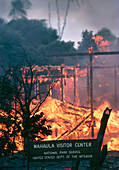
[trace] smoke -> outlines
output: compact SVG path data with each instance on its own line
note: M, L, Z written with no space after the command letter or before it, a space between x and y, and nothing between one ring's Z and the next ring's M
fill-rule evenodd
M11 0L0 0L0 18L8 19L8 16L9 10L11 7Z
M63 40L67 41L71 40L76 42L80 40L81 40L81 32L86 29L91 30L95 33L102 28L105 27L109 29L117 36L119 36L119 29L118 31L119 21L118 13L119 9L119 1L117 0L111 1L113 0L89 0L84 0L82 4L82 2L83 1L79 0L79 4L78 6L77 0L74 0L70 2L70 4L66 24L63 35ZM44 0L46 1L38 0L31 0L31 5L32 3L31 9L27 11L28 17L28 18L41 19L46 19L48 25L49 23L49 16L48 5L50 2L50 11L51 9L50 15L51 23L52 27L58 29L57 27L58 23L57 19L57 15L56 0ZM11 0L0 0L0 17L7 18L10 8L10 4ZM59 8L60 20L60 24L61 28L63 27L65 12L66 14L66 9L68 0L58 0Z
M67 41L70 40L79 41L81 38L81 32L86 29L94 31L94 33L98 32L101 28L105 27L109 29L117 36L119 36L119 32L118 28L119 22L118 14L119 8L119 1L117 0L114 1L110 0L104 0L106 1L100 0L89 0L91 1L85 0L83 4L82 4L80 0L79 0L80 6L78 5L76 0L72 1L71 2L70 7L68 13L66 24L63 36L63 39ZM58 29L57 26L58 21L57 20L57 13L56 4L55 0L48 0L44 1L40 0L32 0L32 5L33 3L32 9L33 10L29 11L29 17L36 17L40 19L44 18L48 20L48 2L50 3L51 7L51 23L54 28ZM59 3L60 21L60 25L62 28L68 0L60 0ZM32 16L31 11L34 11ZM44 8L45 10L47 12L44 12Z

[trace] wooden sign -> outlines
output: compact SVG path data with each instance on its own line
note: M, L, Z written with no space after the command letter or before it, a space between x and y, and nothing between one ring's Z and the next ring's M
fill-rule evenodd
M97 139L85 139L83 140L66 140L48 141L35 141L29 142L28 147L28 160L29 162L40 161L65 161L82 160L86 160L84 159L93 160L96 164L97 160Z

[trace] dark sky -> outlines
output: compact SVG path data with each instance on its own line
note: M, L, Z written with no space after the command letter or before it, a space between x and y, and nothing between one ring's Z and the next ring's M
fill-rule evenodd
M86 29L91 30L95 33L99 30L104 27L108 28L117 36L119 36L119 31L118 26L119 28L119 0L84 0L84 4L81 3L82 0L79 0L80 6L80 8L77 4L76 0L71 0L70 6L67 19L67 23L64 31L63 38L65 41L69 41L69 40L77 42L77 41L81 40L81 32ZM56 4L56 0L31 0L32 6L30 10L28 10L27 15L28 13L28 18L41 19L47 19L47 23L49 24L48 15L49 17L48 7L48 3L50 3L51 9L51 21L52 27L57 29L57 19ZM8 13L10 9L10 4L11 0L0 0L0 16L7 19ZM59 0L60 21L61 27L62 28L67 2L69 0Z

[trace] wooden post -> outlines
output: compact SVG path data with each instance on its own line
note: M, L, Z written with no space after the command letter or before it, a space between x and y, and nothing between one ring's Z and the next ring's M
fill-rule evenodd
M62 103L63 101L63 67L61 67L61 81L60 86L61 98Z
M47 77L48 75L48 80L47 91L49 91L50 87L50 67L48 67L48 72ZM49 97L51 93L51 92L50 90Z
M90 95L90 90L89 81L90 83L89 76L89 67L87 65L87 105L89 105Z
M39 90L39 80L36 80L36 96L38 100L39 98L39 94L38 96Z
M29 144L30 140L28 135L27 140L27 170L29 170Z
M97 136L98 146L98 163L100 167L101 167L106 156L107 152L107 145L104 145L102 151L101 150L103 140L105 132L107 126L108 120L110 116L112 109L107 107L104 111L103 114L101 121L101 123L99 131Z
M91 135L93 139L94 137L94 127L93 123L94 125L93 114L93 50L92 45L89 49L90 63L90 100L91 114L91 119L92 123L91 130Z
M74 88L73 86L74 90L74 104L76 101L76 67L74 67Z
M117 69L115 65L114 70L114 75L115 73L114 78L114 107L116 110L117 102Z
M80 160L76 161L72 161L72 166L71 170L78 170L79 165L80 161Z
M41 84L39 80L39 98L41 102L42 97L41 96Z

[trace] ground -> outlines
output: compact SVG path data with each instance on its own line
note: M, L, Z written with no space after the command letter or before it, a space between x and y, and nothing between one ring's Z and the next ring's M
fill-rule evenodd
M27 165L27 159L23 160L23 152L19 152L13 156L2 157L0 164L0 169L5 170L28 170ZM62 162L35 162L29 163L29 170L71 170L72 163L71 161L69 162L64 161ZM103 164L102 170L119 170L119 151L109 151ZM89 161L81 161L79 166L79 170L90 170L89 165Z

